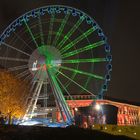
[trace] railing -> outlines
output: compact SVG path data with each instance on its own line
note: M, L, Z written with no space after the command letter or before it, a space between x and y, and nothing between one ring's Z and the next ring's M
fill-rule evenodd
M66 100L94 100L96 98L94 96L90 95L73 95L71 96L64 96Z

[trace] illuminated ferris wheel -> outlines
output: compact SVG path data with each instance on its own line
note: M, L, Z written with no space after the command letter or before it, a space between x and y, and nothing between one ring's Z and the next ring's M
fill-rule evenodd
M94 19L89 16L85 13L77 9L67 6L51 5L32 10L26 13L18 18L8 26L0 36L0 64L6 69L10 71L19 78L25 81L29 82L31 89L31 99L28 104L26 114L31 114L31 118L38 100L43 88L46 88L46 92L48 91L47 88L50 85L51 91L55 98L57 106L59 107L60 111L65 113L67 120L70 124L73 122L73 117L67 104L65 100L64 95L68 95L72 98L72 94L87 94L92 95L94 99L103 97L104 93L107 89L110 78L110 72L112 68L111 62L112 58L110 51L110 47L107 42L107 40L102 30L95 21Z

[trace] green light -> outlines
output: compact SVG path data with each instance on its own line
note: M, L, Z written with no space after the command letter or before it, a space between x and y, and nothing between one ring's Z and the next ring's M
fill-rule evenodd
M53 25L55 18L55 16L53 12L51 15L52 16L50 20L49 30L48 35L47 44L50 45L51 43L51 37L53 36L51 36L53 29Z
M57 32L54 40L52 46L56 46L57 42L58 42L59 38L61 35L66 23L67 23L68 17L69 19L70 14L66 14L65 18L62 20L60 27L58 30L58 32Z
M55 47L44 45L43 45L39 47L38 50L39 53L42 57L43 55L43 58L47 67L47 69L51 69L54 73L54 69L59 69L59 67L61 64L61 56L59 52Z
M24 22L28 31L30 34L32 38L32 39L34 42L37 48L38 46L38 45L34 36L30 28L25 20L24 21Z
M59 73L64 76L64 77L68 79L78 86L85 91L89 93L94 96L96 96L94 94L86 89L75 81L70 78L63 73L59 71L56 71Z
M108 60L105 58L95 58L91 59L80 59L66 60L62 60L62 63L86 63L91 62L95 63L102 62L106 62Z
M55 89L56 89L58 96L57 94L58 100L60 103L62 108L65 113L65 114L67 117L67 119L71 119L72 117L71 111L70 110L67 104L62 92L60 87L52 71L50 70L52 69L48 69L49 75L50 73L50 78L51 78Z
M103 80L104 78L104 77L91 73L86 72L74 69L62 66L60 66L60 68L70 71L80 74L87 75L85 76L90 76L97 79Z
M73 99L71 95L66 88L62 83L56 75L55 77L60 84L70 97L71 99L72 101Z
M48 68L54 65L53 64L52 62L54 61L51 61L55 59L54 58L53 52L52 52L48 49L50 48L45 45L43 45L37 49L39 50L39 51L41 55L45 56L46 60L45 58L45 62L48 67Z
M82 52L90 50L94 48L96 48L106 43L105 41L100 41L98 42L97 42L93 44L91 44L81 48L68 53L63 54L62 57L63 58L64 58L75 55Z
M62 83L56 75L55 77L59 83L67 93L68 95L75 105L76 107L77 105L77 104L73 98L70 93Z
M68 50L76 44L88 36L96 30L96 29L92 27L93 28L91 28L84 33L78 37L73 41L60 50L61 53L63 53Z
M80 25L83 21L84 19L85 18L80 18L82 19L79 19L76 23L71 29L64 37L62 41L58 44L59 50L64 44L76 30Z

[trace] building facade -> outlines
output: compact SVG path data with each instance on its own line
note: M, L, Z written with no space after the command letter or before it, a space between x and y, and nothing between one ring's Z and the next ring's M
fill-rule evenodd
M96 104L103 105L112 105L117 107L118 108L117 119L117 125L139 125L140 123L140 106L133 105L125 103L115 102L117 101L105 100L96 100L96 101L92 99L93 98L89 95L78 95L73 96L73 98L75 100L70 100L70 98L69 97L65 97L68 104L72 112L74 112L74 109L79 107L83 107L90 106L94 103L92 102L96 102Z

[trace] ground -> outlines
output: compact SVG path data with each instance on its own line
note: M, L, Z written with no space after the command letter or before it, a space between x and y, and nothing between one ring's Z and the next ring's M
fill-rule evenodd
M65 139L66 140L70 139L75 140L106 140L104 139L111 140L130 140L133 138L129 138L125 136L117 136L105 133L98 130L93 130L78 128L74 127L64 128L50 128L35 126L11 126L6 125L4 126L0 126L0 140L44 140L42 139L51 140L56 140L61 139L61 140Z
M140 139L140 126L124 126L110 125L94 125L92 129L95 130L100 130L100 131L115 135L123 135L136 139Z

